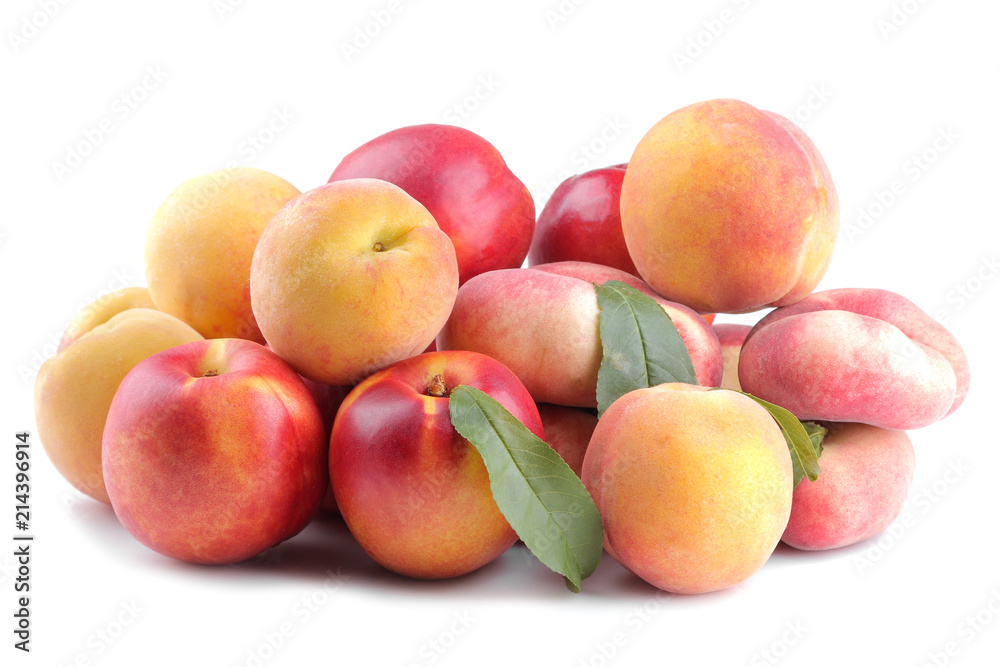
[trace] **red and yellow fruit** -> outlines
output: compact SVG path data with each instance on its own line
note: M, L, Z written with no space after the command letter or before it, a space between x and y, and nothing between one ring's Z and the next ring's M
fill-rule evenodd
M330 182L356 178L375 178L395 184L425 206L453 243L456 251L460 284L485 271L520 267L528 251L535 223L534 203L528 189L510 170L497 149L486 140L469 130L449 125L425 124L396 129L372 140L348 154L336 168L330 178Z
M508 369L491 358L469 351L430 352L399 362L363 380L345 399L335 421L330 447L330 476L338 507L353 535L372 558L391 571L413 577L433 579L462 575L493 561L518 539L493 500L486 467L478 451L452 428L448 394L457 385L473 386L494 398L539 437L544 435L537 409L526 389Z
M839 206L832 179L816 147L800 129L787 119L737 100L721 99L692 104L665 116L641 139L628 164L621 192L622 226L629 253L643 279L664 297L703 312L742 312L794 303L811 293L827 269L839 229Z
M735 392L671 383L627 393L608 407L596 428L585 457L582 477L602 516L607 550L623 565L654 586L674 593L702 593L726 588L742 582L758 570L773 552L788 522L792 498L792 463L783 435L769 413L751 399Z
M633 276L613 268L581 262L561 262L524 269L496 271L478 276L461 287L450 318L438 337L438 349L462 349L480 352L499 360L517 375L538 402L591 408L596 407L596 387L602 352L599 330L599 310L594 284L617 279L653 296L652 289ZM655 297L674 322L690 354L699 383L717 387L722 375L722 360L718 341L709 324L688 307Z
M305 377L329 385L350 385L386 366L422 352L432 342L450 314L459 285L454 246L424 206L393 184L373 179L356 179L326 184L300 195L276 214L260 238L251 266L250 291L254 314L271 349Z
M214 564L233 563L252 557L301 531L316 513L328 483L326 438L320 413L302 380L284 361L259 344L239 339L217 339L186 344L153 356L140 363L124 378L111 404L103 439L103 471L111 503L122 525L143 544L164 555L188 562Z

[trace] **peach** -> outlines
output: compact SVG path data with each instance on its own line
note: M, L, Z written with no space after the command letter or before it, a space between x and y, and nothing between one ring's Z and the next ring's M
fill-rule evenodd
M331 175L329 182L355 178L377 178L397 185L425 206L454 244L461 283L476 275L490 270L520 267L528 251L535 223L535 206L527 186L512 173L498 150L484 138L464 128L438 124L425 124L396 129L380 136L359 147L346 156Z
M820 465L823 471L815 482L804 480L794 490L790 519L781 539L788 545L803 550L833 549L857 543L879 534L893 522L901 511L912 483L915 467L914 449L906 433L863 424L843 423L824 423L830 431L824 439Z
M327 461L328 449L320 413L300 377L274 353L250 341L235 338L196 341L154 355L137 364L123 380L111 404L102 441L103 469L111 504L123 526L139 541L161 554L191 563L226 564L243 561L299 533L316 513L328 483Z
M622 226L628 250L640 274L660 295L702 312L747 312L766 307L792 304L808 295L817 286L829 263L839 228L839 206L835 189L826 166L814 144L789 120L737 100L721 99L692 104L664 117L642 138L629 161L621 191Z
M722 352L723 372L721 387L741 392L738 373L738 367L740 351L747 335L752 327L747 325L728 323L714 323L713 329L719 340Z
M379 369L422 352L432 342L450 314L458 288L458 272L454 246L426 209L396 185L375 179L354 179L330 183L304 193L279 211L262 234L252 261L250 287L253 311L268 345L304 377L330 385L353 385Z
M958 341L943 327L913 303L898 294L878 289L839 289L816 293L795 305L777 309L762 319L749 333L740 355L739 380L745 390L763 399L780 404L804 420L859 422L892 429L908 430L932 424L954 411L964 399L969 389L969 364Z
M127 308L91 328L44 363L39 372L34 386L34 406L39 438L50 460L63 477L81 492L104 503L110 503L102 472L101 445L106 418L115 393L126 374L141 361L156 353L203 338L195 330L175 317L147 308ZM70 325L70 338L101 318L98 312L106 306L92 308L88 306ZM114 299L117 305L128 303L129 298Z
M145 245L145 270L150 293L156 308L184 320L207 338L239 337L264 343L251 309L249 283L251 260L259 237L272 216L286 203L300 193L296 188L281 178L260 169L242 167L217 171L187 180L174 190L156 212L148 229Z
M548 445L560 455L577 476L581 476L584 456L594 430L598 422L597 416L591 411L577 408L542 403L537 406Z
M792 502L793 478L791 458L781 431L768 412L751 399L735 392L676 383L628 392L607 409L594 432L584 460L582 478L602 516L607 550L624 566L649 583L669 592L691 594L723 589L742 582L758 570L773 552L788 522Z
M581 262L560 262L524 269L500 270L477 276L461 287L451 316L438 336L438 349L462 349L480 352L499 360L519 377L537 402L591 408L596 407L596 382L603 352L599 335L599 311L593 283L620 280L652 296L652 289L630 274L608 267ZM689 351L699 383L717 387L723 374L719 343L709 324L690 308L655 297L672 319Z
M349 528L369 556L388 569L410 577L433 579L460 576L495 560L518 539L494 500L486 467L478 451L454 429L451 423L449 400L451 390L460 385L475 387L494 398L540 438L545 436L537 409L523 385L500 363L476 352L446 351L423 354L397 363L366 378L347 396L338 413L330 443L330 473L336 501Z
M132 308L139 308L156 309L146 287L127 287L108 294L89 304L77 314L67 327L56 351L61 351L96 327L106 322L119 313Z

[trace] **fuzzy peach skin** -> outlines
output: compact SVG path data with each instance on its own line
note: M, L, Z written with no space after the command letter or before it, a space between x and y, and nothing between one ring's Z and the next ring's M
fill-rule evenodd
M738 368L740 351L747 335L753 327L746 325L727 323L714 323L713 329L719 340L722 352L723 372L721 387L737 391L742 391L739 381Z
M353 178L377 178L399 186L427 208L455 246L460 282L486 271L520 267L530 247L535 223L535 208L529 189L512 172L497 149L484 138L466 129L450 125L425 124L400 128L377 137L348 154L336 168L328 181L332 182Z
M480 352L501 361L519 377L537 402L591 408L596 407L596 384L602 353L599 331L599 311L593 283L603 283L611 279L622 281L652 296L651 289L633 276L613 268L581 262L560 262L530 268L489 272L474 278L461 287L451 316L438 337L438 349L464 349ZM717 387L722 377L721 353L717 338L706 321L689 308L654 297L672 319L689 351L699 383Z
M835 188L823 159L807 136L787 119L737 100L721 99L697 103L670 113L643 136L629 161L621 191L622 226L628 250L642 278L664 297L702 312L743 312L794 303L809 294L818 284L829 263L839 229L839 206Z
M136 364L152 355L176 346L202 339L201 335L177 318L149 308L128 308L93 327L44 363L37 376L34 389L34 406L39 438L48 456L58 471L78 490L104 503L110 503L102 474L101 443L108 411L121 381ZM96 310L85 311L70 326L99 319ZM119 306L130 299L115 299Z
M139 308L156 309L146 287L127 287L108 294L93 301L77 314L67 327L56 351L61 351L96 327L106 322L119 313L132 308Z
M591 410L541 403L537 405L548 445L561 456L577 476L581 476L583 461L587 447L598 422L598 418Z
M163 555L191 563L222 564L240 562L299 533L316 513L328 484L327 443L320 413L300 377L275 354L254 342L238 339L216 339L189 343L152 356L134 367L122 382L112 402L103 437L103 470L111 503L122 525L139 541Z
M822 472L814 483L804 478L794 490L790 519L781 540L796 549L811 550L834 549L863 541L880 533L894 521L901 511L912 483L915 469L915 453L910 439L904 431L885 429L869 425L848 423L823 423L830 430L824 440L820 464Z
M677 383L670 383L626 393L606 410L593 435L584 460L582 478L602 516L607 550L622 564L650 584L667 591L687 594L708 592L736 585L755 573L771 555L785 529L791 508L793 476L791 458L780 430L768 413L750 398L734 392Z
M458 288L458 271L454 246L425 207L394 184L374 179L354 179L330 183L304 193L279 211L262 234L252 263L250 289L254 314L270 347L306 378L330 385L352 385L385 366L422 352L432 342L450 314Z
M497 361L480 354L461 350L427 353L399 362L368 377L347 396L338 413L330 443L330 474L336 500L349 529L368 554L387 569L411 577L433 579L458 576L472 571L501 556L518 538L493 500L487 470L479 453L450 423L449 393L460 384L475 387L497 400L537 436L544 439L543 427L533 400L514 374Z
M746 391L787 408L800 418L865 423L886 428L908 430L932 424L954 411L966 397L969 385L969 364L959 343L946 329L904 297L883 289L841 289L819 292L794 305L773 311L760 321L748 335L740 355L739 380Z
M256 168L240 167L213 172L187 180L174 190L156 212L147 232L145 247L145 270L150 294L157 308L187 322L207 338L239 337L264 343L251 309L249 280L251 262L258 239L272 216L288 201L300 194L298 189L280 177Z

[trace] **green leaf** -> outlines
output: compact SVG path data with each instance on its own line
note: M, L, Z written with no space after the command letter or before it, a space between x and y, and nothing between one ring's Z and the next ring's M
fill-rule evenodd
M822 444L828 432L827 428L815 422L801 422L814 448L817 460L821 458L823 449Z
M633 390L669 382L698 383L689 353L679 333L668 315L654 299L623 282L611 280L601 285L595 285L600 313L600 335L603 351L597 386L598 417L602 416L604 412L617 398Z
M771 403L745 392L739 392L750 398L766 409L779 425L787 443L791 455L793 467L793 489L803 477L815 482L821 472L818 459L822 449L822 440L828 430L823 427L810 421L808 428L785 408Z
M581 581L593 573L602 554L603 536L601 518L592 498L580 480L558 454L534 434L497 401L478 389L463 385L452 389L449 400L451 421L456 430L480 452L489 474L491 491L499 509L520 538L543 564L565 577L569 589L579 593Z

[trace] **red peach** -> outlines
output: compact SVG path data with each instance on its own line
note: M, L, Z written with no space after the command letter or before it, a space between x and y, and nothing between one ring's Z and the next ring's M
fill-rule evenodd
M603 352L599 335L599 311L593 283L602 283L610 279L620 280L652 296L652 290L633 276L609 267L581 262L562 262L523 269L496 271L478 276L462 286L450 318L438 336L438 348L473 350L498 359L519 377L537 402L591 408L596 407L596 382ZM709 324L690 308L654 297L672 319L689 351L699 383L716 387L721 380L722 364L719 343Z
M336 418L330 445L330 475L336 501L352 534L375 561L395 572L417 578L446 578L468 573L501 556L518 538L493 500L486 466L476 448L458 434L451 423L448 395L456 385L473 386L496 399L536 435L545 438L537 408L525 388L510 371L494 359L473 352L449 351L427 353L404 360L373 374L357 385L343 402Z
M906 430L929 425L951 413L964 399L969 387L969 365L960 344L946 329L904 297L882 289L839 289L816 293L797 304L775 310L757 323L748 335L740 355L739 380L745 390L761 398L784 406L801 419L858 422L888 428Z
M894 521L901 511L912 483L915 467L915 456L911 441L905 432L861 424L841 423L824 423L829 432L824 440L820 465L823 471L815 482L804 480L794 490L790 519L781 540L790 546L806 550L834 549L863 541L880 533Z

